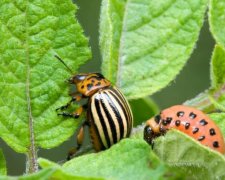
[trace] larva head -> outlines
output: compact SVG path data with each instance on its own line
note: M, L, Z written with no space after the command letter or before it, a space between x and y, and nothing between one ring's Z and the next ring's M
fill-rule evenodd
M106 79L105 79L103 75L99 73L88 73L86 74L78 74L73 76L68 80L70 84L75 84L78 92L85 96L90 96L100 89L107 87L108 87L112 84Z
M144 129L144 140L150 144L152 144L154 139L159 136L165 132L164 129L161 128L159 123L160 121L160 115L158 115L146 121L146 125Z

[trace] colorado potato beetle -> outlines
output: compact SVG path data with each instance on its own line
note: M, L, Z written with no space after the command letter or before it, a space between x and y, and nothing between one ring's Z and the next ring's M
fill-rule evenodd
M129 105L123 94L114 86L112 86L111 82L105 78L102 74L98 73L88 73L84 74L78 74L73 76L68 80L69 84L76 86L76 92L71 93L72 98L67 104L56 109L57 111L61 110L61 112L57 114L66 117L71 117L76 119L80 116L84 108L86 111L86 119L78 130L77 139L77 147L72 150L69 154L67 159L69 160L72 156L76 154L80 148L83 142L84 136L84 127L87 126L88 127L92 143L94 150L97 152L108 148L122 139L128 137L131 132L133 124L133 116ZM87 103L77 109L72 113L62 111L68 108L73 102L77 102L83 99L87 99ZM62 60L57 55L56 57L62 62ZM63 62L64 66L66 64Z
M166 133L169 129L173 128L181 131L195 139L204 145L209 147L223 154L225 153L225 144L223 136L218 126L205 114L201 111L194 108L182 105L176 105L162 111L159 115L157 115L146 122L146 125L144 129L144 138L149 144L153 144L153 140L157 137Z

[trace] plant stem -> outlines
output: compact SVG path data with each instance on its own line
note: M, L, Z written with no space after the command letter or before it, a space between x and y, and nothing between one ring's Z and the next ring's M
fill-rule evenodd
M37 150L36 152L31 146L27 155L26 166L26 174L30 174L38 171L37 155Z

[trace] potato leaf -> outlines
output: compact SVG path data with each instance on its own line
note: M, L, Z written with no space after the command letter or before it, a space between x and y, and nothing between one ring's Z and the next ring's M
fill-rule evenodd
M125 94L130 99L134 99L144 97L162 89L171 82L180 71L190 56L197 40L204 17L205 12L207 5L207 0L190 0L186 1L180 0L165 0L161 1L155 0L103 0L102 4L100 22L100 46L103 59L102 66L102 70L105 76L118 86Z
M55 109L60 106L65 104L69 99L67 92L68 86L63 81L70 76L65 67L53 56L58 54L75 73L80 65L86 62L90 55L90 51L87 39L84 37L82 28L76 20L74 16L77 8L70 0L58 0L54 1L48 0L42 1L36 0L32 1L24 0L17 1L5 0L0 2L0 10L1 14L0 19L0 84L1 88L0 95L0 135L6 143L16 151L25 153L35 151L35 147L49 148L57 146L73 134L75 128L77 123L73 120L66 120L57 116Z

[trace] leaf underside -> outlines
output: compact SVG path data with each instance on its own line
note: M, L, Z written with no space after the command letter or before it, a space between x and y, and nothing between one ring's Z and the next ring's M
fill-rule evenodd
M167 167L157 158L151 150L150 146L142 140L138 139L126 139L108 149L99 153L90 154L76 158L75 158L64 164L61 168L57 165L55 165L50 162L48 167L48 161L44 160L43 159L39 160L41 167L45 168L54 167L56 166L64 173L67 175L101 179L124 179L122 180L130 179L128 180L137 179L143 180L146 179L162 179L168 175L172 178L177 176L175 175L177 174L169 172Z
M225 156L202 145L195 140L177 130L172 130L167 132L166 136L158 138L155 143L154 150L159 157L171 167L176 167L183 170L187 175L189 177L193 179L221 179L225 178L224 165L225 167Z

